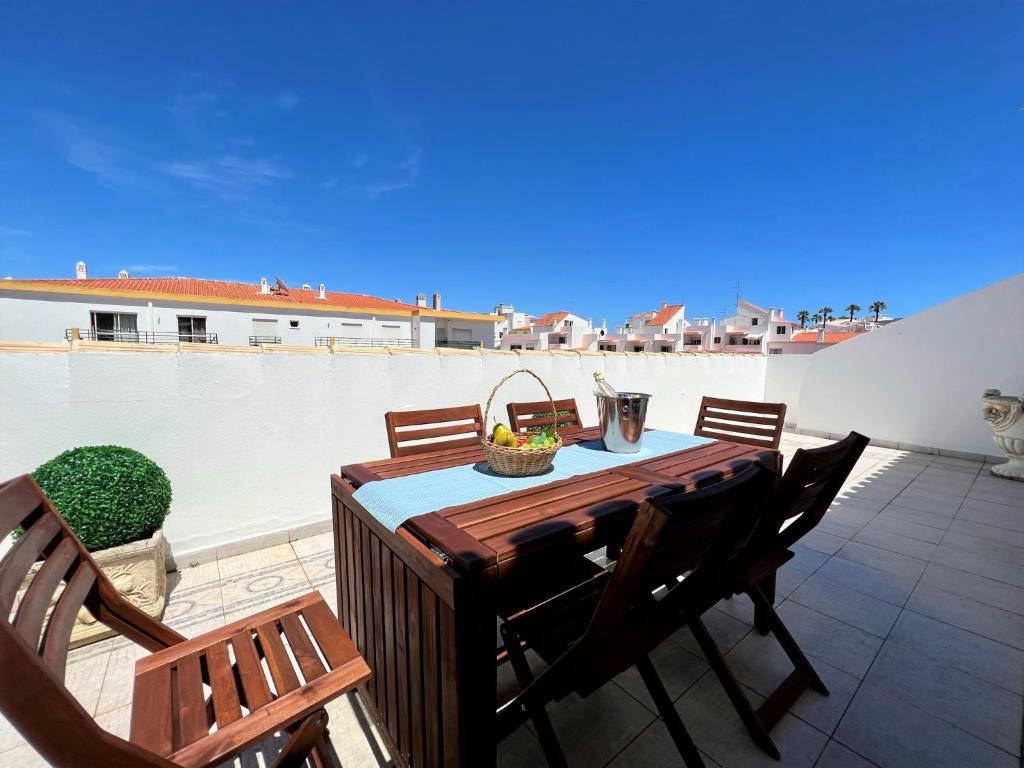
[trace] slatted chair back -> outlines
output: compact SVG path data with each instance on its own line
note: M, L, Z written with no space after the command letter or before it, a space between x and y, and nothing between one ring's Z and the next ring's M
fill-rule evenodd
M730 558L749 537L756 521L757 501L768 494L777 474L757 462L730 479L696 491L681 492L643 503L627 538L621 554L584 635L573 649L587 660L577 659L574 668L588 670L589 685L580 686L581 692L594 689L635 662L636 654L647 654L678 627L681 621L677 607L684 596L675 592L691 592L716 581ZM661 599L652 598L652 591L668 582L676 585ZM618 658L608 650L616 648L629 649ZM677 575L689 573L682 582L676 582Z
M72 628L82 607L112 629L151 650L160 650L183 640L181 636L124 601L33 480L27 474L0 485L0 542L20 528L21 534L0 560L0 712L50 764L59 768L172 768L174 764L112 735L100 728L63 684Z
M815 527L821 520L836 497L869 442L869 438L856 432L851 432L846 438L831 445L810 449L798 449L765 508L747 548L752 551L747 557L756 557L766 552L786 550Z
M389 446L392 458L415 455L440 450L478 445L484 434L485 427L479 404L447 408L409 411L392 411L385 414Z
M702 400L694 433L696 435L772 449L778 448L783 428L786 411L786 403L767 403L716 398L705 396Z
M531 432L542 431L553 425L559 433L564 434L581 429L582 425L575 398L554 400L555 414L551 409L551 401L528 402L520 403L508 403L507 409L510 426L514 432Z

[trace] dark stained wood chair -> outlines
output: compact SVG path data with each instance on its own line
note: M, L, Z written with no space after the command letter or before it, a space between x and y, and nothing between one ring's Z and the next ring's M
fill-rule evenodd
M768 492L776 474L757 463L730 479L700 490L673 494L641 505L614 571L604 571L542 603L507 617L500 630L521 691L498 710L498 734L501 739L531 717L550 766L565 766L565 759L544 706L574 691L586 697L626 669L636 666L687 766L703 766L703 762L649 658L648 654L684 623L678 606L690 601L688 593L718 582L729 559L754 528L756 502ZM532 648L549 666L534 680L523 647ZM682 570L691 574L668 590L655 593L667 580Z
M564 434L580 430L582 426L575 398L554 400L556 414L552 414L551 401L545 401L518 403L508 403L507 408L510 427L514 432L530 432L541 431L553 425L559 433Z
M786 411L786 403L767 403L716 398L704 396L702 400L694 433L695 435L768 448L777 449L780 442Z
M409 411L389 411L385 416L391 458L414 455L440 450L477 445L485 435L485 427L479 404L447 408ZM461 435L472 435L469 437L458 437Z
M685 607L689 625L700 647L755 742L770 755L779 758L780 754L769 733L801 695L809 688L828 696L828 690L774 609L776 575L779 568L795 555L789 548L818 524L835 498L869 441L867 437L852 431L846 438L832 445L814 449L796 451L788 468L762 509L751 537L732 560L716 594L713 590ZM755 605L755 625L761 634L773 633L795 669L756 710L751 704L701 620L700 616L719 600L740 594L747 594Z
M0 485L0 541L20 527L23 533L0 561L0 711L43 758L57 768L167 768L218 765L281 731L287 740L272 764L273 768L296 768L310 759L315 766L334 765L324 704L368 679L371 671L317 591L190 640L124 601L33 480L26 475ZM127 741L101 729L63 684L71 633L80 608L84 608L101 622L153 653L137 662L133 694L130 737ZM35 562L40 564L24 593L21 588Z

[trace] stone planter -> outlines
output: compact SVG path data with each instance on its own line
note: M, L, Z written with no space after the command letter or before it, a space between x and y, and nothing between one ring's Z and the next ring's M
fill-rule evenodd
M166 602L167 580L165 564L167 555L167 543L160 529L148 539L91 553L93 558L121 595L131 603L148 614L158 619L162 616ZM96 620L83 608L80 612L71 636L72 648L113 636L115 632ZM26 579L25 587L34 575L37 564Z
M1014 396L1003 396L998 389L985 390L983 397L983 418L990 423L993 431L993 438L1000 451L1010 460L1006 463L992 466L991 471L994 475L1024 482L1024 414L1024 395Z

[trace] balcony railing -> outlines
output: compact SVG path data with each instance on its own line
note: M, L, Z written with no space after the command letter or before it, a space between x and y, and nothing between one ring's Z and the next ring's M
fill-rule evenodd
M165 332L125 331L113 331L69 328L65 332L65 339L70 341L76 338L86 340L131 343L158 344L198 343L219 344L218 335L214 333L180 333L171 331Z
M282 344L282 339L278 336L249 336L249 346L259 346L265 344Z
M314 342L315 346L330 346L332 343L337 346L354 347L373 347L377 348L394 347L404 347L409 348L417 346L412 338L377 338L355 337L315 337Z
M477 349L483 347L483 341L448 340L439 340L435 342L435 346L438 347L460 349Z

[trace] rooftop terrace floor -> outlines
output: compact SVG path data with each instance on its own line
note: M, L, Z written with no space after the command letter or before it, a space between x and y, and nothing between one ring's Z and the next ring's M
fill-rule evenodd
M784 756L779 764L754 746L687 630L680 631L653 654L653 661L709 766L1020 766L1024 690L1024 484L993 477L981 462L870 447L821 525L796 547L796 557L779 572L778 611L832 692L829 698L808 691L772 733ZM165 622L190 637L315 588L335 607L333 556L330 533L200 565L172 575ZM681 761L637 674L630 670L586 700L572 696L549 709L571 766L676 766ZM134 659L146 653L120 638L72 651L67 676L70 688L105 729L127 735ZM720 603L705 618L733 670L757 702L790 672L775 642L752 631L752 604L744 597ZM387 753L355 695L351 694L330 705L332 739L345 768L389 766ZM501 766L543 766L543 756L528 725L500 745ZM0 720L0 765L44 765L6 722ZM782 443L783 454L827 441L787 432ZM261 765L252 754L235 764Z

